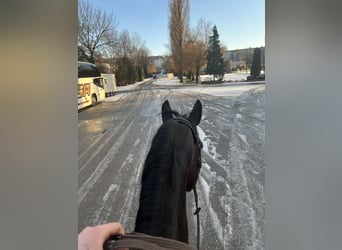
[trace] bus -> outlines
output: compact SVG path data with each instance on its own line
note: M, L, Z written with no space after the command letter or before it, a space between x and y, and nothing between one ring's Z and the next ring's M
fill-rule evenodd
M105 93L103 81L103 77L95 65L90 63L82 62L78 62L78 110L90 106L94 106L105 99Z

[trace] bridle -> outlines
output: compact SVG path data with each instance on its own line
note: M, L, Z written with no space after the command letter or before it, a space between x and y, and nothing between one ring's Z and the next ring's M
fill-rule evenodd
M198 155L198 171L200 171L202 165L201 156L202 143L198 135L195 131L195 129L191 122L187 119L181 116L178 116L171 119L177 122L185 125L191 130L194 140L195 143L197 147Z
M201 151L203 145L198 135L199 134L195 132L195 129L191 122L187 119L181 116L177 116L173 118L172 119L172 120L185 125L191 130L197 150L198 154L198 176L202 166ZM200 228L199 213L202 207L198 207L198 197L196 187L196 183L193 189L195 201L196 209L194 213L197 217L197 249L199 250L200 248Z

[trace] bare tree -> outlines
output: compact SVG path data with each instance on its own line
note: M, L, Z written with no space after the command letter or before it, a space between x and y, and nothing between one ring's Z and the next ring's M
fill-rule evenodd
M211 23L202 18L198 20L197 26L193 29L191 31L186 42L186 48L185 52L187 64L192 68L190 68L193 74L194 72L196 76L196 82L199 82L200 69L205 65L206 61L206 56L208 43L211 30Z
M147 65L149 64L149 60L148 57L150 52L149 51L146 46L144 41L143 41L138 33L133 33L131 36L131 56L135 67L138 73L139 80L143 80L144 76L144 73L147 73Z
M163 71L167 73L174 72L175 70L174 62L172 56L168 55L164 55L164 63L163 61L162 67Z
M144 53L143 51L145 48L145 44L142 40L139 34L134 32L134 33L131 34L131 56L133 60L135 65L137 66L138 62L140 58Z
M126 30L124 30L119 34L117 43L114 45L116 49L116 56L119 57L130 57L130 56L132 52L132 42L130 33Z
M189 31L189 0L169 0L169 8L170 12L169 23L170 45L171 49L171 54L176 67L177 73L181 83L183 81L183 52L185 44L185 39L186 35Z
M117 71L121 78L121 80L125 81L128 79L128 83L132 82L136 80L142 80L147 72L147 67L149 63L149 51L146 47L144 42L138 33L130 33L126 30L123 30L120 34L118 38L117 42L113 48L113 57L116 57L116 61L118 65L117 66L122 68L118 68Z
M113 14L109 15L104 11L100 9L94 8L88 1L84 0L79 2L78 9L78 43L85 51L85 53L89 62L95 63L95 52L99 52L100 49L105 49L105 47L114 44L116 35L117 22Z
M208 21L204 18L203 17L198 20L195 30L193 31L198 39L199 40L203 42L207 45L209 42L209 37L211 33L212 29L212 23Z

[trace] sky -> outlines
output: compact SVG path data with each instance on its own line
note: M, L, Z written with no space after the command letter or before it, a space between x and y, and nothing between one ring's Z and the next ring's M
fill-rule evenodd
M195 27L199 19L203 18L208 21L217 26L221 45L225 46L230 50L265 46L265 0L189 0L190 8L190 26ZM168 4L168 0L88 0L95 7L104 10L109 14L113 13L118 23L118 31L126 30L131 33L135 32L138 33L153 56L168 54L169 35L168 26L168 19L169 15Z

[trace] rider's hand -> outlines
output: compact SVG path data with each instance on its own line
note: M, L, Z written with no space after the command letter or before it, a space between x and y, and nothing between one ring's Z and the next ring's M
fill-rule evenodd
M106 240L112 235L116 234L120 234L122 235L124 234L124 230L120 223L107 223L109 224L105 224L93 227L87 227L80 232L78 236L78 250L103 250L103 245Z

